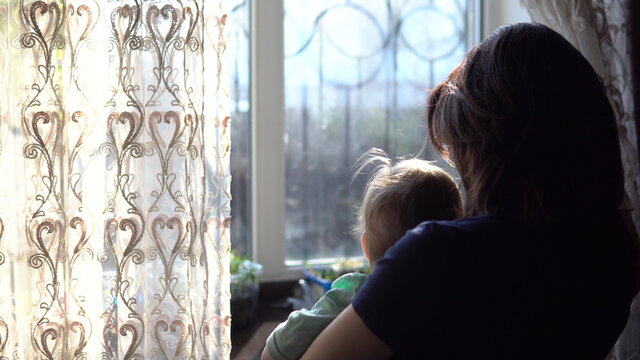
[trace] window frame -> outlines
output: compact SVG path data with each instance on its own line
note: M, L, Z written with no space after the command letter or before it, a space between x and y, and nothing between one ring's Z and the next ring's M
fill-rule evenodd
M292 280L300 279L302 267L286 267L285 262L285 170L284 141L285 119L284 44L284 0L252 0L250 6L250 30L251 38L250 81L251 157L250 161L251 245L253 259L264 267L260 280L264 282ZM519 1L516 6L512 0L471 0L469 5L467 34L468 48L473 47L500 25L521 21L527 21L528 16Z
M250 88L251 98L251 177L251 238L253 259L264 267L260 281L289 280L300 277L299 269L287 269L284 262L285 254L284 230L285 204L284 129L284 27L284 0L252 0L250 9L251 59Z

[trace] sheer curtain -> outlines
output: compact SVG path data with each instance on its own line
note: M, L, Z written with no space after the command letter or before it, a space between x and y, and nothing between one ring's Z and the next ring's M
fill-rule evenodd
M0 0L0 359L214 359L227 358L230 350L228 277L229 171L228 94L223 63L226 45L223 34L226 18L223 0L60 0L54 1Z
M520 0L530 13L532 20L547 25L560 33L578 49L590 62L596 71L602 76L610 99L617 117L623 163L625 171L625 182L629 208L633 209L631 215L637 232L640 232L640 163L638 157L638 135L635 121L634 96L633 91L640 91L632 88L631 67L630 27L626 18L628 2L616 0L568 0L564 1ZM610 358L627 360L640 359L640 300L637 296L631 310L631 316L623 333L611 354Z

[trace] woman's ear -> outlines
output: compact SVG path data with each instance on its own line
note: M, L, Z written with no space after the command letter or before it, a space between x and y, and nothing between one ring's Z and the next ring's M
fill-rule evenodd
M365 234L367 233L363 231L361 235L361 240L360 238L362 250L364 254L365 258L369 259L369 256L367 252L366 239Z

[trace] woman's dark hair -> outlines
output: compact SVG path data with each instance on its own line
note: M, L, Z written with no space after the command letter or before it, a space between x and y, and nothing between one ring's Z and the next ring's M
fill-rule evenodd
M615 117L601 80L586 59L558 33L541 24L523 23L502 27L481 44L470 51L460 65L430 94L427 119L430 137L436 149L457 167L467 193L465 215L500 215L517 216L526 221L537 221L571 215L616 210L623 199L624 185Z

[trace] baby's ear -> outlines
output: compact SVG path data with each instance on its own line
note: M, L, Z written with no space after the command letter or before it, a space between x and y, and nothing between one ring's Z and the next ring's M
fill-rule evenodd
M361 240L360 238L362 250L364 254L365 258L370 259L368 254L367 252L366 239L366 235L365 237L366 232L363 231L362 235L361 233Z
M456 207L455 212L456 218L462 218L463 216L463 212L462 207Z

